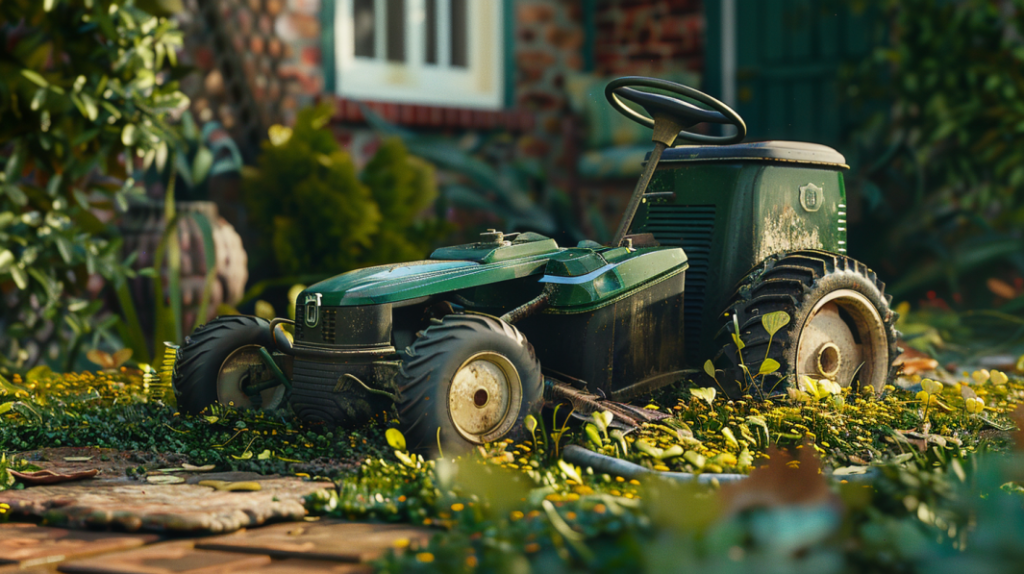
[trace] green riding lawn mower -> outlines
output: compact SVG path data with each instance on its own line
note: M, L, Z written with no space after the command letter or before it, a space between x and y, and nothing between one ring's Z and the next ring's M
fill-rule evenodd
M308 287L296 299L296 320L225 315L195 330L175 352L173 383L181 410L195 414L215 402L241 408L276 408L289 405L303 421L352 427L388 410L397 415L410 448L421 452L460 451L519 432L525 417L551 402L571 402L577 415L609 409L616 424L631 427L666 415L628 404L630 400L684 379L719 386L731 396L783 393L804 376L876 393L893 377L898 335L884 286L873 271L847 256L844 157L826 146L792 142L741 143L747 131L743 120L725 104L692 88L657 79L628 77L611 81L605 92L611 106L652 130L654 146L612 242L607 246L589 240L569 248L539 234L488 231L476 243L439 248L426 260L353 270ZM733 135L709 135L688 130L701 123L733 125ZM673 145L680 140L700 145Z

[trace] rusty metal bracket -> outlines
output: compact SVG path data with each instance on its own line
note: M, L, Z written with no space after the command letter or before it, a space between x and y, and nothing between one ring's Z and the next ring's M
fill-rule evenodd
M509 324L513 324L538 312L548 307L550 303L550 299L552 292L551 286L550 288L547 284L541 294L524 304L511 310L500 317L501 320Z
M610 411L614 416L611 426L629 431L639 427L645 423L655 422L670 417L668 414L608 400L549 377L545 377L546 399L556 402L563 401L570 403L573 407L573 417L588 420L592 412Z

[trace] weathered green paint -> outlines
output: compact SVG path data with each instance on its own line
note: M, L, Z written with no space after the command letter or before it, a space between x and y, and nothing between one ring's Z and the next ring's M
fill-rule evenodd
M700 338L705 356L710 356L714 330L718 328L717 314L724 309L737 283L756 265L773 253L797 249L821 249L834 252L845 252L845 224L839 223L845 212L845 192L842 173L837 169L758 161L662 163L656 173L648 191L675 191L675 199L659 199L644 202L639 210L631 233L653 233L662 245L686 247L683 235L691 232L689 221L684 220L687 210L715 208L708 252L687 251L692 270L696 259L707 263L707 280L703 287L703 333ZM822 190L820 208L810 212L801 205L800 188L812 183ZM672 206L673 211L651 218L654 205ZM667 221L677 213L683 223L671 226ZM686 296L691 297L689 277Z
M684 271L687 267L686 257L682 250L677 248L648 248L634 251L591 272L595 276L583 275L587 280L569 283L558 283L559 278L547 274L541 281L550 283L553 290L550 307L547 312L558 314L588 312L610 304L641 289L657 283L661 280Z
M352 271L313 285L299 295L300 305L308 293L322 293L321 306L340 306L391 303L493 283L542 273L548 259L543 256L533 256L497 263L485 264L472 261L421 261L374 267Z
M607 258L590 249L573 249L564 251L552 257L545 269L545 275L564 277L578 277L594 271L608 264Z
M457 253L467 254L464 260L430 260L382 266L352 271L313 285L299 295L298 305L303 305L307 294L319 293L323 307L381 304L390 303L500 283L537 274L539 283L552 283L555 292L550 303L553 309L573 312L599 307L666 275L680 272L686 269L686 257L682 250L675 248L651 248L630 251L624 248L594 250L587 248L560 249L550 239L499 247L480 248L480 243L441 249L445 258Z
M492 243L475 243L439 248L430 255L430 259L439 260L458 260L479 261L483 263L492 263L511 260L530 256L557 252L560 248L552 238L543 240L524 242L512 242L508 245L499 246Z

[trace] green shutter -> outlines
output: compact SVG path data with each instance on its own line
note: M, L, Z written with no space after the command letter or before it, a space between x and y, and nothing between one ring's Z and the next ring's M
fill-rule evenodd
M838 88L838 73L844 63L866 58L877 42L871 37L877 12L869 10L855 10L847 0L788 0L784 2L766 2L762 0L735 0L736 111L744 118L748 128L748 140L771 139L806 141L839 146L856 120L849 110L841 109ZM721 9L718 2L708 2L706 10L707 28L706 89L717 98L722 95L721 60Z
M321 67L324 84L323 92L332 94L336 93L335 37L334 23L335 19L335 0L322 0L320 13L321 29Z

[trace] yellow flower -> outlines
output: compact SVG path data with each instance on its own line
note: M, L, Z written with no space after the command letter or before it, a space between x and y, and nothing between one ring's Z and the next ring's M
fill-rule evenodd
M427 552L421 552L416 555L417 560L424 563L429 563L434 561L434 554Z
M807 376L803 376L799 378L796 390L791 387L788 390L791 399L801 402L810 402L819 401L833 395L841 394L842 390L838 383L827 379L814 379Z
M921 380L921 385L924 392L930 395L934 395L939 393L942 389L942 383L931 379L926 379Z
M983 399L974 397L966 399L966 409L968 413L975 414L982 412L984 409L984 403Z
M268 131L269 139L274 146L281 146L288 142L292 135L292 129L279 124L275 124L270 127Z
M931 394L926 391L922 390L917 393L916 398L923 403L930 406L934 406L938 404L938 398L932 394Z
M994 385L1005 385L1008 381L1008 376L1004 373L1000 371L996 370L992 370L990 374L990 379Z
M972 373L971 377L976 383L980 385L984 383L989 380L990 376L990 372L985 369L981 369Z

